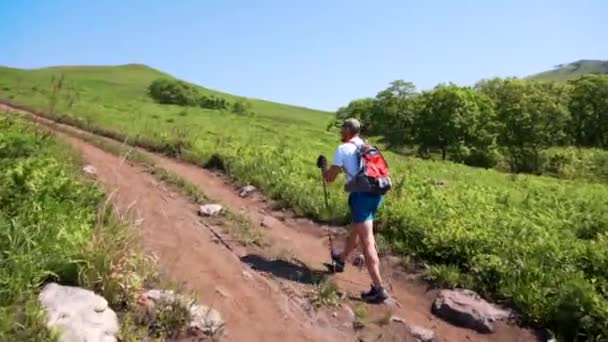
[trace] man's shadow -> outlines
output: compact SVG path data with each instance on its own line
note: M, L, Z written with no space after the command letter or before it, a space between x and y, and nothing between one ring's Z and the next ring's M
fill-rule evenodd
M328 275L333 273L329 271L314 270L299 261L292 262L280 259L271 260L259 255L253 254L249 254L240 258L242 262L246 263L256 271L267 272L272 274L276 277L305 284L317 284L325 280Z

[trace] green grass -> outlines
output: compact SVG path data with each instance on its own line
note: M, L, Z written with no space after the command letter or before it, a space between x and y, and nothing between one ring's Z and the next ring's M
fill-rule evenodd
M70 284L77 284L82 280L80 271L89 270L88 263L94 261L86 252L90 247L89 242L95 235L95 228L98 223L97 214L102 195L95 188L80 181L76 175L75 160L64 147L56 143L44 133L33 130L21 122L0 117L0 167L3 171L0 176L0 262L0 322L0 339L11 338L15 340L36 340L50 338L43 326L43 320L36 299L37 290L42 283L49 280Z
M571 63L560 65L552 70L547 71L532 75L527 78L531 79L545 81L556 81L561 82L577 78L585 74L608 74L608 60L581 60Z
M22 120L0 113L0 167L3 171L0 176L0 282L0 341L51 341L57 336L46 328L45 315L37 300L40 287L48 281L87 288L104 297L119 316L121 327L120 338L124 341L140 341L142 337L154 332L151 326L137 325L135 312L137 296L144 286L159 282L154 265L140 253L138 241L120 217L111 214L111 207L103 193L91 183L81 178L79 158L68 147L55 140L48 132L33 127ZM167 325L168 321L161 317L154 323Z
M314 306L319 307L335 307L339 305L340 301L340 297L338 293L339 289L335 283L328 279L324 279L314 285L313 293L311 293L311 302Z
M393 252L437 266L433 276L449 285L464 281L487 297L513 305L520 311L525 322L549 327L565 338L593 340L608 337L608 195L608 187L601 184L534 176L505 174L494 170L482 170L447 162L418 160L386 152L386 156L393 172L395 184L379 214L378 227L383 239ZM145 96L145 88L158 72L138 66L135 71L123 66L115 69L75 70L61 69L80 92L79 100L70 108L65 100L60 101L56 118L110 136L182 158L202 166L211 163L222 167L232 177L242 183L251 183L300 213L322 220L337 219L347 223L346 194L342 191L340 182L331 185L330 210L325 210L319 172L314 163L319 153L332 154L338 141L337 133L324 130L331 118L328 114L299 108L254 101L256 117L248 117L197 108L187 108L156 104ZM43 112L48 108L48 87L51 74L50 70L26 71L3 69L0 73L0 90L1 97Z

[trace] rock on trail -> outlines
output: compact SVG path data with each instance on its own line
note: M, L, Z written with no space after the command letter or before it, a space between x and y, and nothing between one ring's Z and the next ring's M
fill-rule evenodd
M256 191L256 189L255 187L251 185L246 185L248 186L243 187L240 192L239 195L241 197L247 197L252 193Z
M117 341L116 336L119 330L118 318L114 311L108 307L107 301L102 297L89 290L77 287L63 286L56 283L49 283L44 287L39 296L40 301L48 315L47 326L52 329L60 329L60 342L74 342L91 341L110 342Z
M203 216L215 216L219 215L222 211L224 207L218 204L204 204L206 205L201 205L199 208L199 214Z
M473 329L482 333L491 333L495 331L492 322L499 320L507 319L511 314L508 310L503 309L482 299L478 294L471 290L459 289L454 290L443 290L439 292L432 306L432 313L441 318L455 325Z
M82 170L86 173L90 175L96 175L97 173L97 171L95 167L91 165L85 165Z
M189 312L190 320L188 324L188 332L194 335L204 334L210 336L215 336L222 333L225 325L225 323L218 311L204 305L192 303L182 296L176 294L170 290L152 289L144 292L139 299L139 303L144 309L152 311L158 310L162 306L172 305L177 302L187 308Z
M434 331L411 323L399 317L395 316L391 317L391 321L403 324L408 333L418 341L423 342L431 342L435 341L435 333Z

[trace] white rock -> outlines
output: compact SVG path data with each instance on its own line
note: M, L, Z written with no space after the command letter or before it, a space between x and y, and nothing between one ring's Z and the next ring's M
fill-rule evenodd
M222 296L226 298L232 298L232 295L225 289L221 287L217 286L216 285L215 290L216 292Z
M60 342L104 341L109 342L117 341L116 336L119 330L118 318L114 311L108 307L107 301L102 297L89 290L83 289L78 287L64 286L54 283L49 283L42 290L39 296L39 300L46 311L48 319L47 326L52 329L60 329Z
M206 205L201 205L199 209L199 213L204 216L214 216L218 215L222 212L223 208L221 205L217 204L204 204Z
M400 302L394 297L390 297L384 301L384 304L390 307L396 307L400 308L401 306Z
M156 304L163 302L164 303L170 303L175 301L176 297L173 291L169 290L151 289L144 292L142 296L147 300L146 303L152 301L151 305Z
M189 324L189 330L195 333L199 331L207 335L217 335L221 333L225 325L225 323L222 318L218 311L203 305L194 304L190 306L190 310L191 321Z
M256 191L256 189L255 187L251 185L244 186L241 190L239 195L242 197L246 197L248 196L255 191Z
M97 171L95 167L91 165L85 165L87 166L83 167L83 171L88 174L92 175L96 175L97 173Z
M411 336L415 338L421 342L433 342L435 339L435 334L432 330L412 324L403 319L399 317L394 316L390 318L394 322L402 323L405 327Z

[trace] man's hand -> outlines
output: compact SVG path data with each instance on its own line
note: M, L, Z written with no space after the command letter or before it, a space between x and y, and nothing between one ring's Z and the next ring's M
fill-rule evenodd
M321 155L320 154L317 160L317 167L325 171L327 168L327 160L325 156Z

